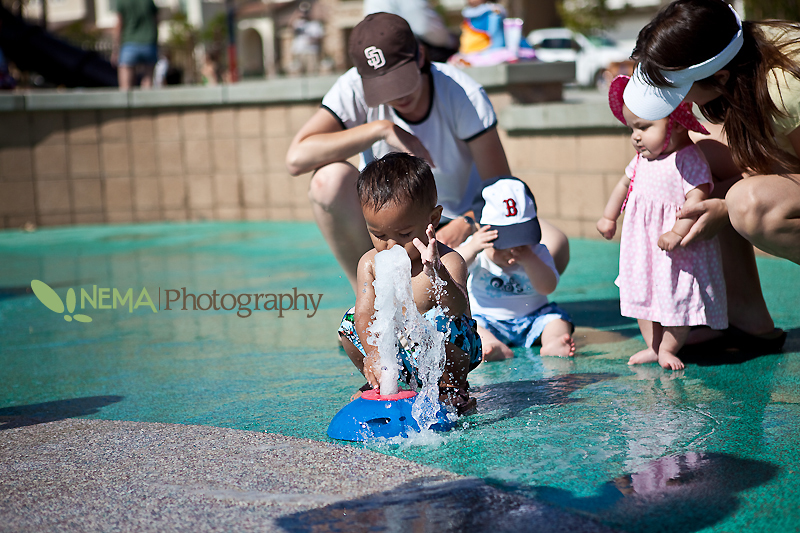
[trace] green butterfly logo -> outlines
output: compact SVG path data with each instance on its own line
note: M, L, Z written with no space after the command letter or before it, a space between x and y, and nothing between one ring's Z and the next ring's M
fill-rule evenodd
M37 280L31 280L31 287L37 298L49 309L57 313L63 313L65 309L64 303L55 291L44 282ZM79 322L91 322L92 318L83 314L71 314L75 311L76 298L74 289L69 288L66 298L66 308L69 313L64 315L64 319L69 323L74 319Z

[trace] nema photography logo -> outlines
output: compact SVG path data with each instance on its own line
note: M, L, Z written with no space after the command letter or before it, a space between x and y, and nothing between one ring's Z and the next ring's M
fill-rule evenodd
M123 294L116 288L100 287L93 285L90 293L86 289L80 288L80 310L86 309L87 305L96 310L116 309L128 307L129 314L141 306L148 307L155 313L162 311L235 311L238 318L247 318L257 311L277 312L277 318L284 318L286 314L295 311L305 312L306 318L313 318L319 308L323 294L305 293L299 292L295 286L290 293L218 293L216 289L209 293L196 294L186 291L186 286L179 289L163 289L165 300L165 306L162 310L162 287L158 288L157 307L146 288L142 287L140 294L134 303L133 289L129 288ZM65 321L92 322L92 318L85 314L75 312L77 303L76 292L73 288L69 288L66 295L66 306L54 289L40 280L31 280L31 287L38 300L52 311L63 315Z
M116 309L118 303L122 308L127 304L130 312L141 306L150 307L155 314L157 310L144 286L135 305L133 299L133 291L129 288L123 295L115 288L100 288L98 294L98 287L94 285L91 296L85 289L81 289L80 310L85 309L87 303L94 309ZM69 322L73 320L86 323L93 321L90 316L80 313L74 313L77 304L75 291L72 287L67 291L66 300L66 306L59 295L47 284L39 280L31 280L31 287L38 300L52 311L60 314L64 312L64 319ZM110 300L109 304L103 302Z
M36 280L32 280L31 287L34 293L41 303L51 310L60 314L65 312L65 305L57 293L52 288L42 281ZM92 322L92 317L82 314L78 314L72 315L75 309L76 303L76 298L74 289L70 288L67 293L67 302L66 309L69 314L64 314L64 319L70 323L73 319L80 322Z

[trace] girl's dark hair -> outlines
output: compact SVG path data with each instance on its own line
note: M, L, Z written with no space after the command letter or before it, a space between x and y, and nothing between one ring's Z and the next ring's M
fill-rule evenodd
M361 205L376 211L385 206L412 203L423 205L432 209L437 205L438 198L434 177L428 164L423 159L406 153L392 152L379 159L374 160L367 165L360 174L357 181L357 191Z
M784 21L766 21L757 23L746 21L742 24L744 41L740 52L723 68L731 73L725 85L712 76L696 83L706 88L718 91L721 96L699 107L703 116L713 123L722 124L735 162L741 168L767 174L775 172L775 163L780 164L782 172L800 172L800 161L777 146L771 118L786 115L774 102L769 94L768 81L772 68L782 69L800 81L800 66L789 57L800 44L800 38L786 39L776 42L768 38L759 26L769 26L781 32L794 31L800 32L800 24ZM671 86L660 71L680 70L705 61L722 51L730 42L739 29L729 5L722 0L677 0L661 10L651 22L640 31L632 57L640 63L642 70L656 86Z

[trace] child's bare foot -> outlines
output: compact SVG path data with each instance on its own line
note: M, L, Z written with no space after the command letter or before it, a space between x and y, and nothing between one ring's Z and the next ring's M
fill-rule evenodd
M514 357L513 351L505 344L495 338L496 339L482 339L482 348L483 360L484 362L510 359Z
M564 334L542 345L539 355L546 356L573 357L575 353L575 344L573 338L568 334Z
M658 354L654 351L650 347L631 356L628 362L628 365L641 364L649 363L658 361Z
M667 369L675 370L679 370L684 369L685 365L679 358L673 355L668 353L658 354L658 361L662 368Z

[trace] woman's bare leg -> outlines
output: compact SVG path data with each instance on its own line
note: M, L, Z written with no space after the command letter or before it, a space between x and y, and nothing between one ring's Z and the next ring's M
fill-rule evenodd
M569 241L567 237L562 231L545 220L539 218L541 230L541 243L547 247L553 258L557 271L562 275L568 264L570 259Z
M315 219L322 234L354 289L357 293L356 280L357 265L362 255L372 247L357 195L356 184L358 173L356 168L344 161L323 166L315 172L310 184L309 194Z
M786 176L773 175L748 177L732 186L725 197L732 225L736 231L758 248L774 255L787 259L800 265L800 175L795 174Z
M774 331L774 324L767 308L762 292L752 244L735 230L732 226L726 226L718 235L722 256L723 272L726 283L729 323L748 333L756 335L765 334ZM714 180L714 189L711 196L717 198L725 198L731 188L753 178L742 179L742 171L735 166L720 125L709 125L710 137L700 137L694 133L690 134L708 161ZM698 330L699 337L693 334L688 343L700 342L714 335L721 335L705 330Z

